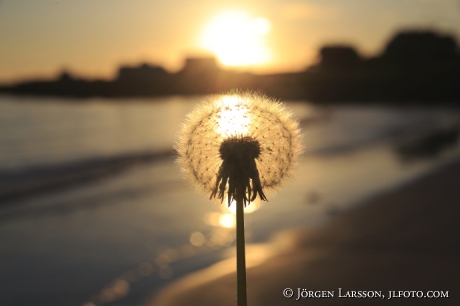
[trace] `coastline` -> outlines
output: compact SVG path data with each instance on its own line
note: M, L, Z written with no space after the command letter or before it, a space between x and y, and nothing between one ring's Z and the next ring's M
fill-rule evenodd
M456 159L425 175L386 193L381 193L337 217L322 228L308 232L300 228L281 233L265 251L276 249L275 254L261 263L248 268L248 305L287 305L312 299L315 305L350 305L358 303L405 305L451 305L460 303L456 285L460 282L459 244L460 230L456 220L460 214L460 190L457 185L460 180L460 160ZM184 277L156 294L146 305L235 305L236 278L233 271L213 278L209 275L216 266L211 267ZM389 294L394 296L397 292L411 290L425 294L430 291L448 291L449 297L436 299L395 297L389 300ZM304 288L307 292L332 291L336 294L333 298L296 298ZM346 292L382 291L384 298L358 298L346 296ZM291 299L284 298L282 294L285 288L292 288L294 292Z
M84 183L96 181L113 175L136 166L173 158L175 153L172 149L153 152L143 152L106 157L93 158L52 165L47 165L34 167L30 167L19 170L0 170L0 208L6 206L10 206L19 200L54 191ZM3 217L0 213L0 219Z

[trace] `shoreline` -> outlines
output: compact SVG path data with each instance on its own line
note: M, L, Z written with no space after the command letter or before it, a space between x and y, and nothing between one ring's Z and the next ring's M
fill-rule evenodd
M356 291L378 290L387 297L365 301L373 305L385 305L391 291L412 290L426 293L431 290L449 291L449 298L430 299L426 298L392 298L392 304L401 305L452 305L460 302L456 286L460 281L459 245L460 229L457 224L457 218L460 214L460 190L457 185L460 180L460 160L456 159L445 163L432 171L393 189L364 201L320 228L310 231L296 229L281 234L283 238L273 241L272 247L284 242L285 248L278 248L278 253L258 265L248 268L248 304L253 305L290 305L297 302L296 290L321 291ZM184 277L157 293L146 305L235 305L236 280L234 272L200 283L199 279L210 273L211 267ZM356 297L340 298L316 298L315 305L354 305ZM285 288L294 288L294 298L288 299L281 294Z
M13 205L18 201L40 195L85 183L92 182L108 177L134 167L173 158L175 153L174 150L164 150L160 151L134 153L105 157L98 157L68 162L59 164L30 167L18 170L0 170L0 208Z

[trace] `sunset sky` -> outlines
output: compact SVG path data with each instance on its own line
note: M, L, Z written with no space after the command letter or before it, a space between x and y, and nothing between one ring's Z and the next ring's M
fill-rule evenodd
M144 61L160 65L172 72L179 70L186 56L194 56L214 53L223 67L263 73L301 70L316 60L318 48L327 43L353 44L362 55L370 55L380 51L390 37L399 29L436 29L460 37L460 0L299 0L248 0L240 1L192 0L0 0L0 82L10 82L31 77L53 77L64 68L79 76L90 78L112 78L120 64L134 65Z

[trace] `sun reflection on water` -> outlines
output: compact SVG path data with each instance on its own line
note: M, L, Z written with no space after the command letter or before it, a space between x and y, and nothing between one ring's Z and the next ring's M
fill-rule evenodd
M236 211L236 202L233 200L230 206L225 205L221 205L221 212L214 212L216 211L206 213L204 217L204 222L212 226L226 228L234 228L236 224L236 217L235 219ZM247 213L251 213L256 211L262 207L262 202L258 196L255 200L245 207L244 212ZM223 203L227 203L227 198L226 194Z
M228 213L230 214L221 214L219 218L219 224L221 227L228 228L234 228L236 223L235 216L235 215Z
M262 207L262 202L259 197L255 197L257 198L244 208L244 213L251 213L255 211L256 211ZM233 200L230 205L231 206L223 205L224 209L222 210L227 211L235 215L236 213L236 202L237 201ZM224 198L223 203L227 203L228 201L227 195L225 195Z
M165 246L160 247L155 255L150 261L142 262L138 266L126 271L105 286L99 293L94 295L86 302L81 305L86 306L99 306L119 300L129 294L131 285L132 284L152 275L156 274L163 279L171 279L175 274L172 264L182 259L188 258L202 254L231 247L235 240L235 236L236 214L235 209L236 205L220 205L220 211L211 211L205 214L203 221L207 224L211 226L208 232L202 232L196 231L191 233L188 240L188 243L174 248ZM262 253L255 249L250 249L254 251L248 252L248 266L259 263L268 255L265 248ZM246 206L245 213L251 213L257 210L261 207L262 203L258 197L255 201ZM229 273L234 269L234 265L229 265ZM250 227L247 232L249 238L250 235ZM224 203L228 203L225 198Z
M190 243L194 246L200 246L204 244L205 242L205 236L200 232L195 232L191 234L190 239Z

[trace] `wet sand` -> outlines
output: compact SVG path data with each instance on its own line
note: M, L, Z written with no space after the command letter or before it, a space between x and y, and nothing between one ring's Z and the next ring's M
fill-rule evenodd
M378 196L338 216L324 227L310 232L300 229L281 233L270 246L278 252L258 265L248 268L248 306L297 305L301 304L322 305L460 305L460 227L459 223L460 209L460 160L444 166L432 173L394 190ZM236 279L234 268L228 273L216 273L220 266L214 266L182 278L153 296L147 305L177 306L190 305L236 305ZM390 291L411 291L421 291L417 294L426 294L430 291L448 291L448 298L406 298L402 297L389 299ZM331 291L335 297L313 298L298 298L299 288L311 291ZM369 290L381 292L382 298L353 298L351 291L365 291ZM293 288L293 297L289 299L282 296L285 288Z

